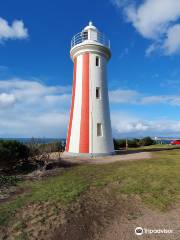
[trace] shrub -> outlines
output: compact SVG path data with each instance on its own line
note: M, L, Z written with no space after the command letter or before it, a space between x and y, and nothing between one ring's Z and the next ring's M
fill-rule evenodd
M62 142L63 141L54 141L56 142L48 143L41 144L40 143L39 148L41 151L50 152L48 153L53 152L60 152L64 150L64 146Z
M126 140L124 139L114 139L114 148L115 150L119 150L121 148L125 148L126 146Z
M131 139L133 140L128 140L128 147L133 147L131 148L135 147L138 147L139 145L139 139Z
M132 147L147 146L155 144L155 141L149 137L144 137L146 138L138 139L136 138L132 139L128 139L127 144L128 142L128 147ZM126 146L126 140L124 139L114 139L114 146L115 150L119 150L121 148L125 148Z
M145 138L140 139L139 144L141 146L147 146L155 144L155 141L149 137L145 137Z
M19 180L16 176L0 176L0 188L3 187L11 186L12 185L16 185Z
M7 140L0 140L0 168L5 169L11 169L13 168L22 161L27 161L28 159L29 154L29 150L27 146L17 141Z

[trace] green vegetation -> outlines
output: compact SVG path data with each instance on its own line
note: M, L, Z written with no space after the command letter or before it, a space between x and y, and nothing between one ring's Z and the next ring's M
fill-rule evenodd
M31 141L26 144L21 143L17 141L11 140L0 140L0 173L11 174L25 172L30 172L36 169L44 166L46 162L50 159L50 153L53 152L59 152L63 150L64 146L64 145L62 141L58 141L50 143L42 143L37 139L32 139Z
M141 146L137 148L138 147L131 147L130 146L129 151L133 150L140 151L145 150L149 151L147 150L151 151L159 149L159 150L163 149L161 150L167 150L180 149L180 145L176 145L162 144L155 144L153 145L145 146Z
M44 143L40 140L35 138L32 138L30 142L27 143L27 147L29 148L31 153L30 155L37 154L41 153L41 154L45 152L47 153L56 152L64 151L64 142L62 141L56 141L48 143Z
M27 161L27 160L29 156L29 151L28 147L21 143L16 141L2 140L0 140L0 168L7 169L11 169L15 166L21 161Z
M0 187L5 187L9 186L16 185L19 180L18 179L16 176L4 176L0 175Z
M156 142L149 137L144 137L146 138L138 139L128 139L127 142L128 147L133 148L135 148L143 146L148 146L156 144L154 143ZM114 139L114 146L115 150L119 150L121 148L125 148L126 146L126 139Z
M111 164L97 165L85 165L74 167L61 173L61 175L50 177L40 181L31 182L27 181L18 183L18 186L26 190L21 196L0 205L0 224L2 225L12 220L17 212L22 210L23 207L31 204L48 202L56 207L58 203L62 206L66 206L88 190L88 189L92 187L100 189L112 183L116 182L116 194L137 195L141 198L143 202L154 208L157 208L161 210L165 210L180 199L180 150L173 150L171 151L165 151L154 153L152 160L146 160L127 162L119 162Z
M139 139L138 145L141 146L149 146L155 144L155 141L149 137L145 137L141 139Z

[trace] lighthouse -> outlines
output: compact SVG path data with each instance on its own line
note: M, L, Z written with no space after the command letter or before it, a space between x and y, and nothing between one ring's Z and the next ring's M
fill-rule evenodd
M72 96L68 130L66 142L66 149L64 154L70 156L77 156L92 157L110 155L114 153L109 107L107 80L107 63L111 56L110 43L108 39L89 21L89 25L84 28L81 32L77 34L72 38L71 45L70 55L74 65Z

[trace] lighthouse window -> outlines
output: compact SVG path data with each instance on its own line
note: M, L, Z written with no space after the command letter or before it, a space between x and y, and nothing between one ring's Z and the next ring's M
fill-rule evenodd
M96 57L96 66L100 66L100 58L98 57Z
M97 136L102 136L102 124L101 123L97 123Z
M101 95L100 97L100 88L98 87L96 87L96 99L100 99Z
M88 32L87 31L83 31L82 34L82 39L83 41L88 39Z

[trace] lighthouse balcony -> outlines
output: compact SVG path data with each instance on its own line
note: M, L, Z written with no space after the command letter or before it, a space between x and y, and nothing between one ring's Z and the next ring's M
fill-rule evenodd
M104 46L110 49L110 43L109 38L108 40L104 34L97 31L92 32L88 31L83 31L79 33L78 33L72 38L71 43L71 48L75 47L75 46L83 43L84 44L95 44Z

